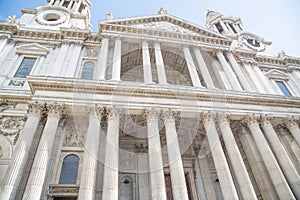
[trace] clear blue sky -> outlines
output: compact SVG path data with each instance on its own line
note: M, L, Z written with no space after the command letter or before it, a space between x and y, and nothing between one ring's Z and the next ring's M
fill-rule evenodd
M164 7L170 14L199 25L205 27L205 21L206 7L219 12L227 16L229 15L237 17L241 17L246 30L261 36L267 40L272 41L273 49L277 52L283 49L288 55L300 57L300 0L154 0L150 1L136 0L91 0L93 7L91 8L93 29L94 33L98 31L97 22L105 18L105 14L112 11L114 18L121 18L135 16L154 14L158 11L160 7ZM46 0L0 0L0 21L6 20L7 16L15 14L19 18L21 14L20 8L34 8L45 4Z

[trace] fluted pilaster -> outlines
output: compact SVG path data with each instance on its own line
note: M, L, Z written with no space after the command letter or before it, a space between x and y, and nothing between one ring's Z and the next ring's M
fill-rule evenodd
M289 116L285 121L285 123L287 127L291 133L298 144L300 147L300 130L298 125L299 123L299 118L297 117Z

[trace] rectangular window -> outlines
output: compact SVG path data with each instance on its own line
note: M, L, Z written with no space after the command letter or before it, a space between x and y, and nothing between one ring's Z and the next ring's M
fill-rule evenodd
M27 75L29 75L37 59L38 58L34 58L24 57L23 60L15 74L14 77L22 78L26 78Z
M279 81L275 81L278 86L285 96L292 96L292 95L284 83L285 82Z

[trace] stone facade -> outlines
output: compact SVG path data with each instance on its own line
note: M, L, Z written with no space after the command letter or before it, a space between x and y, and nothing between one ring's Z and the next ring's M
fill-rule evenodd
M299 127L300 107L300 59L272 51L270 42L259 36L245 31L240 18L226 17L214 11L207 11L207 29L168 14L163 8L156 15L116 19L109 13L104 21L99 22L99 33L91 33L89 0L48 0L46 5L31 10L23 9L21 18L10 17L0 25L0 199L46 200L69 199L91 200L96 199L172 199L176 200L245 199L300 199L300 131Z

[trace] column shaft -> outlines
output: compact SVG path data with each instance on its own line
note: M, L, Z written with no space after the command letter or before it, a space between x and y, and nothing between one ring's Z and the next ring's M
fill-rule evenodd
M252 89L244 75L233 55L231 52L228 52L227 55L229 61L239 80L243 87L246 91L252 91Z
M265 87L266 92L270 94L276 94L276 93L272 87L271 84L270 80L268 79L267 78L261 70L257 65L253 65L253 68L254 70L257 74L259 78L262 82L264 87Z
M73 47L72 55L71 59L72 58L70 62L68 67L67 72L67 73L63 75L67 77L73 78L77 67L79 56L80 58L80 53L82 49L82 45L80 44L74 44Z
M121 70L121 40L120 38L116 38L115 41L114 54L113 58L112 75L112 80L116 80L118 81L120 80Z
M235 200L239 199L235 187L229 168L225 155L223 151L221 143L218 134L215 124L213 114L209 113L205 113L203 119L204 126L206 131L206 134L211 151L215 167L217 172L218 178L220 182L222 194L224 199L235 199Z
M107 65L108 50L109 44L109 39L107 38L103 38L101 45L101 46L98 57L98 61L96 66L95 77L96 80L100 79L101 80L105 80L105 76Z
M279 199L271 180L266 168L264 164L261 156L258 151L254 141L253 142L253 138L250 133L247 132L243 126L241 132L240 136L240 140L250 166L254 176L260 192L264 200L265 199Z
M163 167L163 162L161 149L161 145L159 132L158 121L158 116L159 112L153 109L149 110L146 110L145 115L147 122L148 138L149 166L151 183L151 187L152 199L157 199L166 200L167 198L166 194L165 181Z
M157 70L158 80L160 84L167 84L167 80L165 70L165 68L162 55L161 50L160 43L156 42L154 44L154 49L156 64Z
M33 71L29 74L34 75L39 75L39 73L41 69L42 68L46 58L45 56L41 56L40 58L39 56L38 62L32 70Z
M24 172L25 167L29 157L29 152L32 145L41 116L41 111L42 105L35 103L29 105L29 115L21 133L13 153L12 159L3 179L1 187L0 199L5 200L15 199L17 191L19 187L22 176Z
M194 52L198 63L199 69L201 73L205 83L206 83L206 86L211 89L215 88L213 81L208 70L207 66L199 49L195 47Z
M143 62L143 67L144 79L144 83L148 84L151 83L152 83L152 75L151 64L149 51L148 42L144 40L143 42L142 40L142 46Z
M248 174L244 163L236 142L232 132L226 115L219 115L218 120L219 118L219 124L222 135L230 161L234 170L243 199L257 199L256 196L255 192Z
M174 200L188 200L187 186L186 185L185 176L182 162L180 149L178 139L175 123L174 114L171 110L164 112L165 118L164 120L165 124L166 138L169 164L171 179L173 196Z
M56 59L52 70L51 71L50 76L59 76L61 75L60 72L67 54L69 48L69 44L62 44L61 48L59 50L59 54L58 54Z
M96 179L97 171L98 153L99 149L100 137L100 130L101 114L102 110L101 109L96 107L97 108L90 107L88 112L89 116L89 124L86 137L85 145L85 149L83 161L83 165L80 184L80 188L78 198L80 200L93 200L95 196Z
M257 76L253 71L251 64L245 63L244 66L246 70L250 76L253 86L257 89L257 92L262 93L264 93L265 92L261 82L258 78Z
M274 152L283 172L294 194L297 199L300 198L300 189L299 191L300 185L300 177L297 172L288 155L280 141L270 122L267 118L264 118L262 123L262 127L267 138Z
M7 45L7 40L9 39L5 38L4 39L0 41L0 55L1 53L6 45Z
M264 137L256 120L255 117L249 117L246 122L253 136L254 140L261 155L265 165L267 169L271 179L274 185L278 195L280 199L295 199L294 195L290 189L288 184L271 150L265 138Z
M188 66L189 73L192 81L193 86L196 87L202 87L200 80L198 76L198 75L194 62L190 53L190 51L188 47L184 47L183 50L187 66Z
M102 199L117 200L118 198L118 186L119 164L119 123L120 117L119 110L112 108L108 110L108 124L106 142L105 161L104 165L103 186L103 190Z
M217 54L218 59L220 62L223 68L230 83L232 88L235 88L235 90L241 91L242 89L239 82L236 77L236 76L232 70L230 65L227 62L222 52L221 51L217 51L216 56Z
M54 140L59 121L61 116L64 111L64 106L55 104L48 105L49 112L46 124L45 125L34 160L23 198L23 200L28 200L26 199L35 200L39 200L41 196L42 191L44 182L46 178L47 173L49 169L50 162L53 145Z

